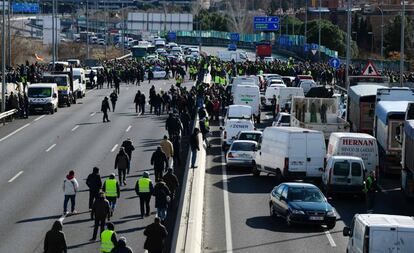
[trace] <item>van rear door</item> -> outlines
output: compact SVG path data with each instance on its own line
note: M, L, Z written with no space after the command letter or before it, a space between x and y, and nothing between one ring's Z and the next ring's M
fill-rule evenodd
M289 146L288 158L289 160L289 169L288 167L289 172L297 173L298 172L305 172L306 174L306 138L304 134L300 133L296 133L294 134L292 133L290 137Z
M394 226L389 228L374 228L371 230L369 244L369 251L367 252L384 253L397 253L398 251L397 246L398 238L397 234L397 230ZM409 251L404 251L407 252L411 252Z
M408 252L412 252L414 248L414 228L398 228L398 237L399 247L398 245L399 251L397 252L401 253Z
M326 151L324 139L323 135L315 134L306 134L306 171L307 177L321 177L322 173L322 170L324 166L324 160Z

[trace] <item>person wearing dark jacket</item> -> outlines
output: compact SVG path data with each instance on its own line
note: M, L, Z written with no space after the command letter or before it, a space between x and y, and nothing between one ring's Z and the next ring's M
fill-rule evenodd
M124 147L121 147L118 154L117 155L115 161L114 169L118 169L119 181L119 183L122 187L122 184L126 185L126 174L127 170L129 170L130 161L128 156L126 152Z
M148 250L148 253L162 253L164 248L165 242L165 240L168 234L167 229L160 222L160 218L156 217L153 223L147 226L144 231L144 235L147 237L144 244L144 249Z
M157 147L156 151L152 154L151 161L151 165L155 166L154 167L155 179L157 181L162 178L164 169L168 166L168 160L165 154L161 149L161 147Z
M150 202L151 196L154 190L152 182L149 178L149 174L148 172L144 172L142 177L137 180L135 187L135 191L138 196L139 196L140 200L140 204L141 218L144 218L144 213L146 217L150 215ZM144 209L145 206L145 211Z
M140 99L141 101L141 92L138 90L135 96L134 101L136 113L140 113L141 111L140 106L141 104Z
M142 115L144 115L145 111L146 98L144 93L141 94L140 105L140 110Z
M106 217L109 221L110 219L110 205L108 200L106 200L104 192L100 192L98 197L93 204L91 214L91 218L95 221L94 225L93 236L91 240L96 240L97 233L98 229L99 226L100 228L100 233L104 232Z
M174 173L172 168L168 168L168 170L166 174L164 175L163 180L165 182L171 193L171 199L172 201L175 197L176 190L177 190L179 186L179 182L177 177Z
M102 183L100 174L99 173L99 168L95 167L94 167L92 173L88 175L86 182L87 187L88 185L89 191L89 208L91 211L94 200L98 198L99 192L102 187Z
M196 159L197 157L197 153L200 149L199 140L199 134L200 130L198 128L194 128L194 131L190 137L190 145L192 154L191 167L191 168L195 168Z
M131 139L129 138L128 138L122 143L121 147L124 147L125 151L129 158L129 165L127 170L127 174L129 174L130 170L131 161L132 157L132 151L136 150L133 144Z
M133 249L128 246L127 245L126 238L124 237L120 237L120 239L118 241L118 245L112 249L111 253L133 253Z
M103 101L102 102L101 108L101 112L103 112L103 122L110 122L109 118L108 117L108 111L110 111L110 106L108 101L108 97L105 97Z
M67 246L64 232L62 231L63 227L62 222L58 220L54 222L54 223L51 230L49 230L46 234L44 242L44 253L67 253Z
M157 209L157 216L162 220L160 221L164 222L167 216L167 210L169 201L170 202L171 198L171 194L169 189L161 177L154 187L153 195L155 196L155 206Z
M112 106L112 110L113 112L115 111L116 103L118 99L118 96L115 90L110 94L110 98Z

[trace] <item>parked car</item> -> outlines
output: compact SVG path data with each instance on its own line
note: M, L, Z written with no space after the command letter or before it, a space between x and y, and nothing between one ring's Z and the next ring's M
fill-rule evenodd
M269 206L271 216L279 216L284 218L288 226L295 224L305 224L326 225L328 229L334 228L336 224L336 211L329 203L319 188L312 184L306 183L282 183L274 188L270 193Z
M252 160L257 149L257 143L256 141L244 140L235 140L231 145L226 155L226 164L227 168L236 167L247 167L251 168L252 164Z

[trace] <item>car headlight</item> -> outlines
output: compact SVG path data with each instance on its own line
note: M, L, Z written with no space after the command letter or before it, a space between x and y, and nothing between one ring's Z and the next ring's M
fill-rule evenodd
M305 213L304 212L300 210L292 209L291 212L292 214L299 215L304 215Z
M336 216L336 212L333 210L329 211L328 211L326 215L330 217L335 217Z

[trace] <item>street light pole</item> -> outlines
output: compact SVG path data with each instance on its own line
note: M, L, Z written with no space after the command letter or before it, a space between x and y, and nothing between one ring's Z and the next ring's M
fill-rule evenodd
M320 60L321 44L321 0L319 0L319 23L318 21L319 25L318 38L319 46L318 55Z
M89 0L86 0L86 34L87 50L87 59L91 58L90 57L89 39Z
M7 30L8 42L7 49L8 47L7 64L9 66L11 66L11 33L10 28L11 30L10 20L11 2L11 0L8 1L7 19Z
M295 35L295 27L294 23L295 19L295 0L292 0L292 7L293 13L292 28L292 35Z
M56 34L55 19L55 0L52 0L52 66L53 70L55 69L56 55L56 46L55 48L56 39L55 32Z
M384 38L384 16L382 8L381 8L377 6L378 10L379 9L381 13L381 47L380 51L381 57L381 70L383 70L383 62L384 60L383 61L384 55L383 56L384 51L383 53L384 47L383 48Z
M307 31L308 15L308 0L305 0L305 20L304 35L304 41L306 45L307 42Z
M374 38L374 33L372 32L368 32L369 35L371 35L371 55L373 58L373 53L375 52L373 52Z
M404 49L405 27L405 0L403 0L402 3L402 11L401 28L400 47L400 86L403 87L404 83L403 76L404 78Z
M2 7L2 101L1 108L3 113L5 110L5 102L6 84L6 57L5 38L5 12L6 8L5 1L3 0ZM3 124L5 123L5 119L3 119Z
M351 20L352 22L351 14L352 0L347 0L347 24L346 43L346 70L345 74L346 80L346 84L345 88L348 89L349 87L349 70L351 58L351 52L350 48L351 40Z

